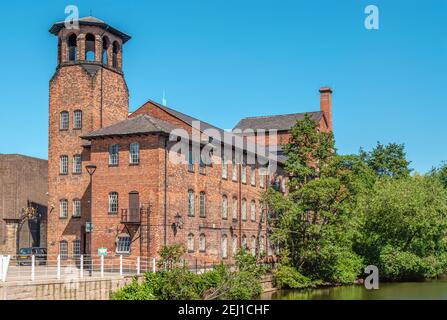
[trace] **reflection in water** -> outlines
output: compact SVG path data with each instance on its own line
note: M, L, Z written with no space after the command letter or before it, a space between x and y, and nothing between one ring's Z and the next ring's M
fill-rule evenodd
M345 286L329 288L302 290L286 290L264 294L261 299L270 300L415 300L419 299L436 300L447 300L447 280L437 280L435 281L404 283L382 283L379 290L368 290L363 286L359 285Z

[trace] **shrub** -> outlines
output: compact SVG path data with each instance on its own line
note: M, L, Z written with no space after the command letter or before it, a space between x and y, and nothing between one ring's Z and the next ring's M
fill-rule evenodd
M285 265L280 264L273 272L274 279L274 283L277 288L283 289L287 288L292 289L298 289L310 287L313 285L311 279L303 275L299 272L293 267Z

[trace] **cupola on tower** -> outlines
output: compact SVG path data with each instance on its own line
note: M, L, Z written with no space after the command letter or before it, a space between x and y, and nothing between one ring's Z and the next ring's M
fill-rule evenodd
M89 236L85 229L87 222L91 222L89 176L84 167L90 162L90 144L81 138L88 133L124 120L128 118L128 91L123 72L123 46L131 37L94 17L86 17L78 20L79 27L74 29L63 22L54 23L49 32L58 37L58 58L56 72L50 81L49 104L49 143L48 166L49 187L48 206L48 249L50 254L56 254L68 248L74 252L87 253Z

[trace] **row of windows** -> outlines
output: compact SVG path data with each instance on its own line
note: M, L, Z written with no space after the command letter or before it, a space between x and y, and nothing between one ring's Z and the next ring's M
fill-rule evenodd
M82 129L82 118L83 118L81 110L77 110L73 112L73 129ZM68 130L69 128L69 112L67 111L62 111L60 114L60 130Z
M66 199L62 199L61 201L60 199L60 208L59 212L60 218L64 218L62 219L68 218L69 212L68 203L70 202ZM74 199L72 202L72 216L75 218L80 218L81 216L81 208L82 208L80 199Z
M138 143L131 143L129 149L129 163L133 165L136 165L140 163L140 144ZM119 164L119 144L109 145L109 165L112 166L118 166Z
M61 260L67 260L69 256L68 253L68 242L64 240L60 242L59 247L59 252ZM80 257L81 253L81 241L79 240L73 240L72 245L73 259L77 259Z
M96 49L95 36L92 34L87 34L85 37L85 61L94 61L95 59ZM68 61L76 62L77 58L78 47L76 34L73 34L68 37L67 45L68 43ZM103 64L108 65L108 52L110 45L110 41L108 37L104 36L102 40L102 54L101 59ZM112 45L112 64L113 68L118 68L118 56L120 49L120 44L115 40Z
M73 156L72 170L73 174L81 174L82 172L82 156L79 154ZM60 156L60 174L63 175L67 175L69 172L69 158L67 155L64 155Z
M242 238L241 243L242 248L246 250L251 252L252 255L256 255L257 248L259 248L260 253L265 253L265 238L266 237L262 236L258 239L256 236L252 236L250 240L250 245L248 242L247 236L243 234ZM221 258L228 258L228 237L225 233L221 239ZM196 251L196 243L194 234L190 233L187 238L187 248L189 253L192 253ZM198 248L199 252L206 252L207 246L206 234L200 234L199 239L199 244ZM233 235L232 239L231 250L233 256L237 255L238 249L238 237Z
M195 216L195 192L192 190L188 190L188 216L193 217ZM222 219L228 219L228 211L229 209L228 198L225 194L223 197L222 195L221 209L221 213ZM205 219L206 215L206 194L203 192L201 192L199 197L200 205L200 217ZM238 201L237 197L233 197L231 207L232 217L233 221L238 219ZM257 218L256 216L257 214L256 201L252 200L250 203L250 220L255 222ZM241 202L241 217L243 221L247 221L247 201L244 197ZM262 219L262 205L259 211Z

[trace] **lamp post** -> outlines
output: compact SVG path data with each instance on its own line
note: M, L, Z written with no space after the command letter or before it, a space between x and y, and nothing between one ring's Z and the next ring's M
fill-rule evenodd
M93 186L92 184L93 176L97 169L96 165L91 164L86 166L86 169L90 177L90 213L88 218L86 222L86 233L90 233L89 238L89 244L87 250L87 254L92 255L92 238L91 234L93 230L92 226L93 226L92 222L93 214Z

